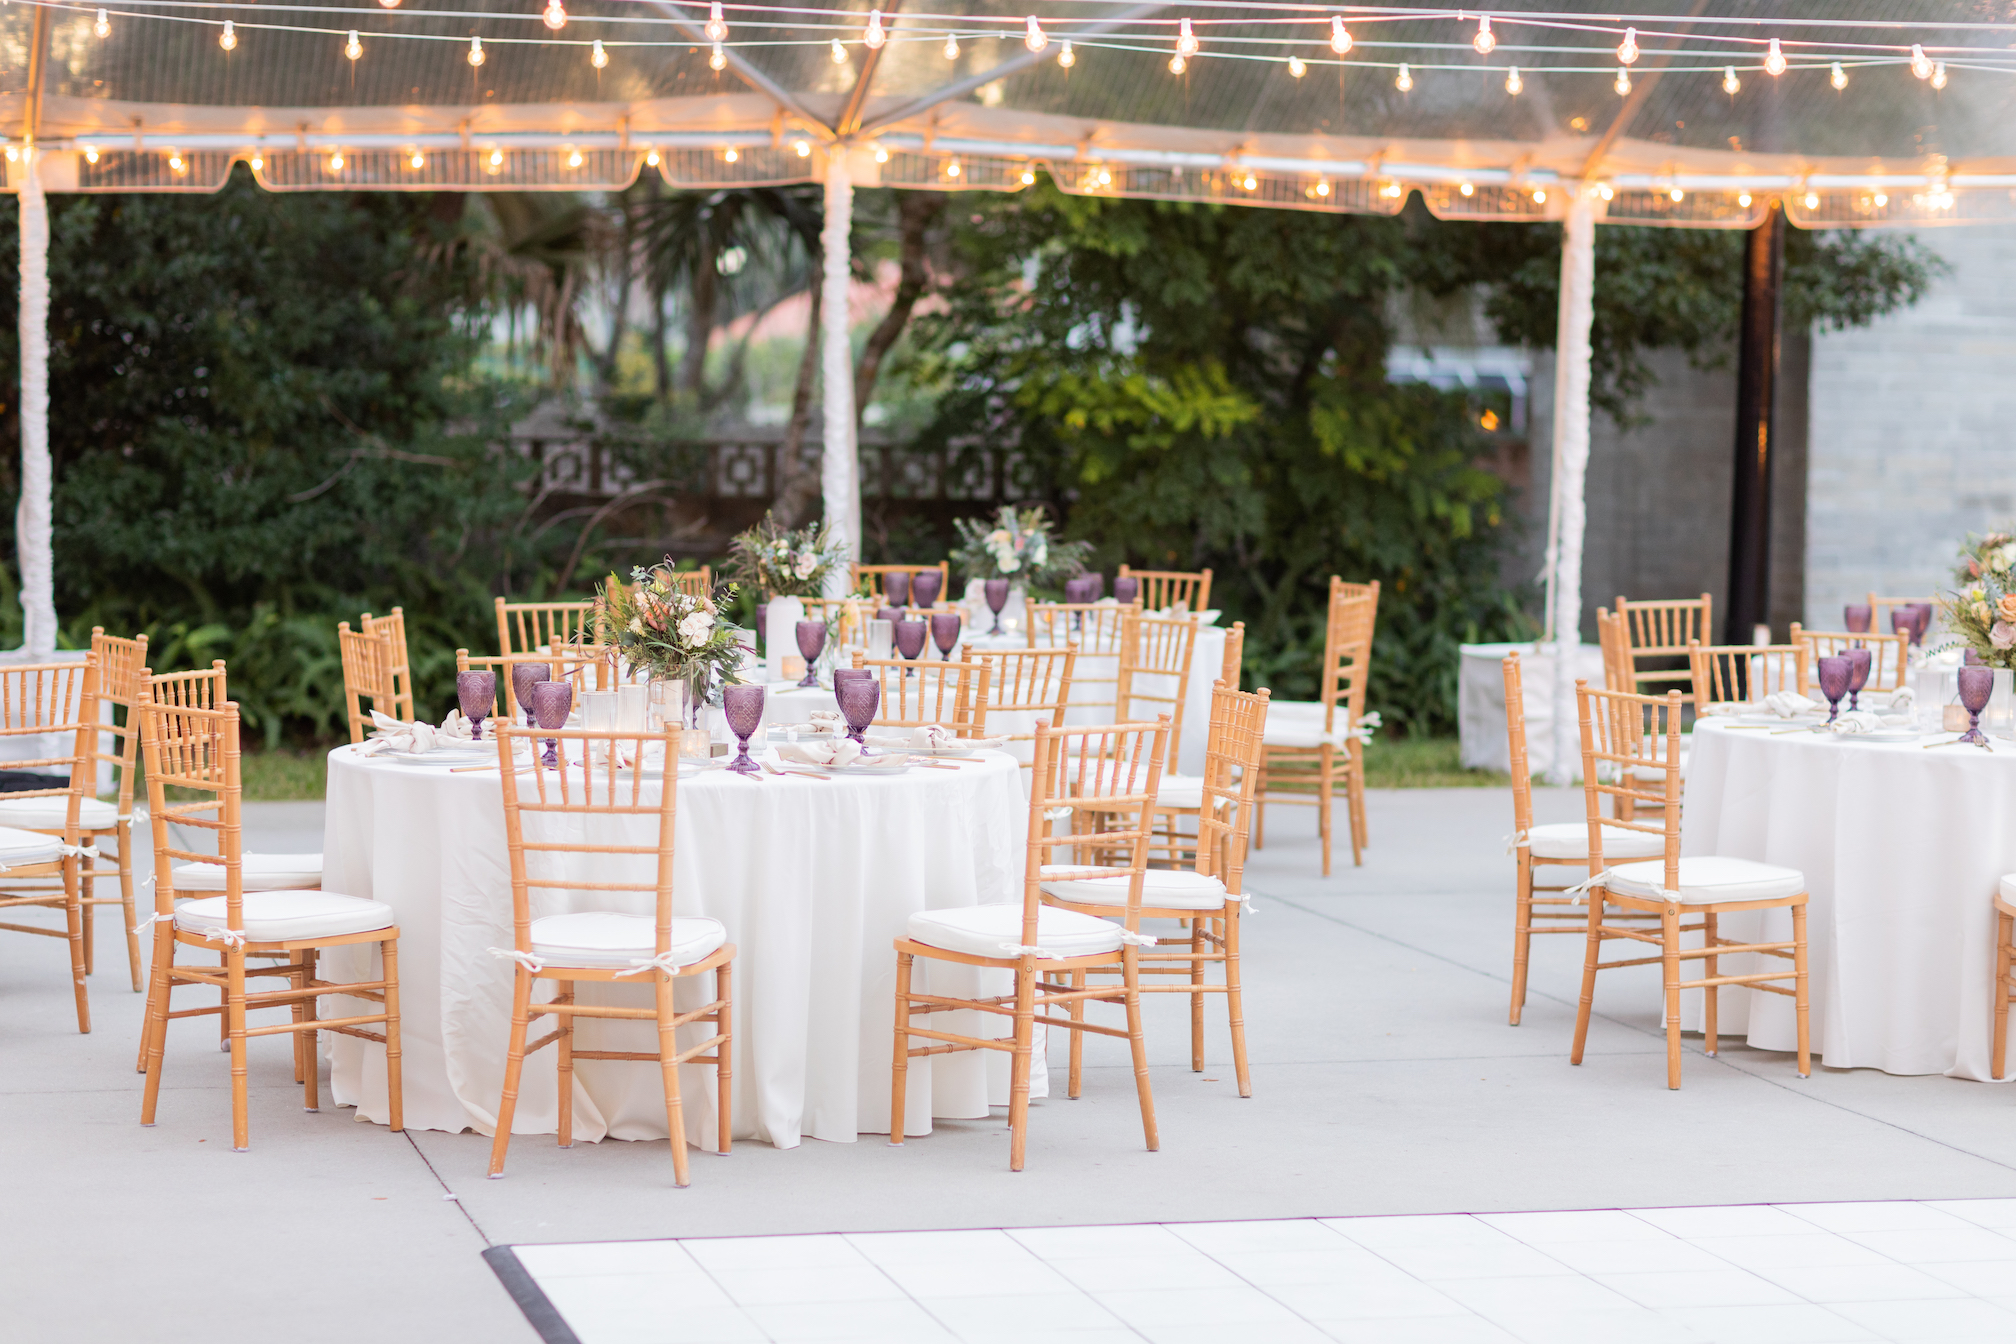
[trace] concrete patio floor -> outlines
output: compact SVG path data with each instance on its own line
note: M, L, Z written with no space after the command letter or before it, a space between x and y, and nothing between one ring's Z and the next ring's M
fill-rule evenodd
M1725 1043L1717 1060L1690 1044L1683 1091L1665 1089L1656 969L1606 976L1585 1065L1566 1063L1581 943L1572 937L1538 939L1524 1026L1505 1025L1510 963L1510 803L1504 790L1414 790L1372 794L1366 866L1319 879L1309 812L1284 808L1248 870L1257 908L1245 926L1254 1098L1236 1096L1220 1005L1210 1005L1209 1069L1188 1070L1186 1005L1174 996L1152 1002L1149 1025L1162 1152L1144 1152L1123 1047L1093 1038L1084 1100L1035 1103L1027 1172L1008 1173L1003 1123L951 1121L895 1150L879 1137L782 1151L744 1142L728 1160L695 1153L691 1188L676 1191L663 1144L514 1142L508 1179L485 1181L488 1140L474 1133L388 1132L332 1107L304 1115L279 1041L253 1043L252 1151L230 1153L228 1068L206 1019L172 1032L158 1126L138 1125L140 997L127 988L116 915L102 915L92 1035L76 1034L60 942L0 933L0 1198L19 1230L0 1275L17 1340L217 1340L220 1314L255 1309L295 1340L531 1340L535 1337L478 1253L493 1244L731 1235L1826 1201L2016 1197L2016 1092L1958 1080L1821 1069L1801 1081L1790 1058ZM248 848L319 849L319 804L249 806ZM1540 821L1579 816L1580 795L1542 791Z

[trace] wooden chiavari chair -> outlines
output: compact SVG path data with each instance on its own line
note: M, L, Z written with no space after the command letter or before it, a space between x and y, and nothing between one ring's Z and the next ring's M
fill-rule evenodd
M711 597L714 589L713 572L710 565L702 564L697 569L668 571L668 576L676 590L688 596L701 597Z
M1226 996L1235 1069L1241 1097L1252 1096L1244 1031L1240 943L1243 873L1270 691L1243 693L1221 681L1214 686L1210 726L1192 866L1180 869L1149 869L1142 882L1140 918L1181 920L1182 933L1137 954L1142 993L1181 993L1191 997L1191 1055L1193 1072L1204 1069L1204 1004L1207 994ZM1098 877L1043 882L1045 904L1095 915L1109 915L1127 905L1132 879L1119 873ZM1068 1096L1079 1097L1083 1035L1072 1033ZM1222 983L1208 983L1206 970L1215 963L1222 968ZM1072 972L1073 990L1085 987L1087 970ZM1082 1017L1082 1005L1072 1004L1072 1017ZM1108 966L1092 973L1108 976L1115 969Z
M892 572L912 574L925 570L936 569L940 576L939 601L950 601L955 597L950 588L949 561L941 561L934 564L874 564L850 563L849 592L855 594L867 594L877 606L886 605L884 600L886 591L882 576Z
M1907 684L1909 668L1909 633L1890 634L1808 631L1795 621L1790 628L1789 644L1802 648L1804 655L1800 661L1800 681L1796 688L1802 695L1817 696L1817 662L1820 657L1841 655L1854 646L1869 648L1872 656L1870 675L1864 690L1893 693Z
M397 694L392 676L393 652L390 639L381 631L377 633L352 632L347 621L338 625L348 728L352 744L364 741L372 725L371 711L393 714L397 707ZM369 710L361 703L370 700Z
M1117 572L1119 577L1132 577L1140 582L1140 600L1144 610L1199 612L1209 607L1213 571L1209 569L1193 572L1140 570L1121 564Z
M1127 617L1116 697L1117 715L1124 720L1143 722L1167 713L1172 721L1170 744L1156 802L1155 825L1159 839L1153 847L1173 866L1180 863L1187 847L1179 833L1181 819L1195 816L1202 800L1202 777L1181 775L1179 767L1182 719L1187 703L1191 663L1198 627L1195 615L1164 619L1131 612Z
M388 672L392 687L392 707L386 711L402 721L413 721L415 715L413 681L402 607L394 607L388 616L375 618L368 612L362 614L360 626L365 635L382 635L389 641L390 661Z
M1683 693L1675 689L1658 698L1591 688L1577 680L1590 870L1585 963L1570 1063L1581 1064L1599 971L1639 965L1663 967L1668 1086L1678 1090L1681 1082L1681 992L1704 988L1705 1053L1717 1054L1717 1003L1720 986L1741 985L1794 998L1799 1074L1809 1076L1806 882L1798 870L1721 856L1681 856L1680 824L1682 780L1679 758ZM1718 920L1724 914L1779 908L1791 910L1792 939L1745 944L1719 937ZM1609 837L1627 832L1661 837L1662 859L1611 864ZM1720 975L1719 959L1746 953L1792 961L1789 969L1737 975ZM1645 823L1601 815L1605 796L1627 799L1632 813L1657 806L1659 822ZM1602 944L1615 940L1650 945L1657 954L1608 962L1601 960ZM1658 917L1659 930L1624 927L1606 920L1612 905L1627 913ZM1701 978L1681 980L1680 963L1706 961ZM1681 947L1682 934L1700 932L1701 946ZM1682 924L1683 916L1699 918L1697 924Z
M1265 808L1270 804L1313 804L1318 808L1323 876L1331 873L1333 797L1338 782L1345 786L1354 865L1362 865L1362 849L1367 844L1363 786L1363 741L1352 729L1364 718L1380 583L1354 587L1333 576L1317 702L1272 701L1253 833L1254 848L1263 847Z
M493 950L516 963L508 1057L488 1174L502 1176L526 1054L557 1045L559 1147L572 1146L573 1065L583 1059L655 1062L660 1071L676 1185L688 1185L687 1140L678 1070L682 1063L715 1064L717 1075L717 1148L723 1156L731 1151L732 1071L732 963L736 950L719 921L672 911L677 771L655 783L622 762L643 760L647 742L658 743L668 764L679 756L676 726L659 733L533 729L507 723L496 730L512 889L513 947ZM574 1047L574 1027L580 1018L655 1022L659 1047L654 1051L584 1050ZM532 917L533 892L548 893L629 893L632 907L649 896L651 915L609 908ZM654 989L653 1007L579 1003L575 987L582 982L622 983L634 980ZM712 973L716 995L701 1007L680 1013L674 1006L675 981ZM522 739L535 754L546 740L558 741L560 769L513 770L514 743ZM527 1047L528 1023L542 1015L556 1018L555 1030ZM676 1030L703 1022L709 1039L681 1050ZM551 1002L532 1003L533 986L542 979L555 982L557 993ZM622 835L638 843L611 843Z
M1159 1148L1140 1009L1139 948L1153 942L1139 933L1150 826L1150 811L1167 746L1169 722L1036 730L1023 896L1015 902L922 911L909 917L905 936L894 941L897 958L890 1142L900 1146L905 1140L907 1071L910 1058L979 1049L1010 1054L1010 1170L1024 1166L1031 1062L1037 1025L1125 1038L1129 1043L1147 1149ZM1016 992L1005 997L963 998L912 989L916 959L1012 971ZM1042 885L1078 877L1121 878L1126 885L1125 902L1111 908L1121 922L1043 903ZM1010 1037L979 1036L913 1025L913 1018L964 1010L1013 1019ZM1125 1029L1085 1021L1081 1006L1089 1001L1124 1004ZM1046 861L1066 848L1091 850L1102 858L1125 852L1125 866L1079 862L1051 867ZM1070 979L1097 966L1116 969L1121 983L1079 988ZM912 1036L933 1043L912 1048Z
M1635 691L1635 684L1624 617L1599 606L1596 615L1599 644L1603 662L1606 690Z
M1685 663L1691 642L1709 643L1712 638L1712 596L1704 592L1699 599L1630 601L1619 595L1613 613L1623 620L1626 655L1633 682L1628 689L1642 693L1678 682L1685 695L1692 680L1691 668Z
M321 890L247 890L243 881L239 716L234 702L207 709L154 703L151 687L143 692L141 719L155 858L154 950L145 1039L147 1062L141 1124L155 1124L167 1024L173 1019L222 1013L231 1059L233 1149L249 1148L246 1042L253 1037L288 1033L293 1039L297 1080L303 1084L305 1109L319 1110L315 1034L327 1030L360 1037L385 1048L390 1129L403 1129L396 916L383 902ZM318 977L318 954L327 949L361 944L378 946L383 968L378 980L334 983ZM178 902L177 861L222 866L223 892ZM196 984L222 992L222 1005L172 1010L173 989ZM379 1011L326 1019L319 1016L319 999L330 994L377 1004ZM170 826L214 833L216 848L208 853L178 848L170 835ZM181 948L217 949L221 943L223 965L188 965L178 960ZM286 1023L249 1026L248 1011L288 1007L293 1017ZM289 981L287 989L248 992L247 977L279 977ZM281 965L247 966L247 956L282 956ZM170 788L195 799L169 801Z
M1808 679L1807 648L1806 644L1709 646L1696 643L1690 646L1690 692L1682 696L1702 710L1713 704L1727 702L1755 702L1778 690L1803 691Z
M1526 997L1531 936L1535 934L1586 934L1587 911L1567 884L1538 885L1536 868L1550 867L1588 868L1588 826L1582 822L1533 825L1531 777L1523 712L1523 672L1518 653L1510 653L1503 660L1515 828L1511 843L1516 865L1515 938L1509 1024L1519 1026ZM1649 859L1663 855L1663 838L1634 831L1617 831L1606 838L1610 859ZM1644 917L1620 916L1625 923Z
M60 833L0 826L0 864L5 864L5 890L0 892L0 910L31 907L61 908L66 918L63 930L30 924L0 923L0 929L68 940L74 995L79 1033L91 1031L85 964L85 907L83 902L84 804L95 801L95 780L100 730L98 703L100 670L96 654L89 654L82 662L0 666L0 739L50 737L53 745L69 749L62 753L7 761L8 768L51 776L51 788L10 793L9 798L23 804L31 800L62 809ZM68 777L58 781L53 771L62 770Z
M1072 677L1077 651L1075 643L1058 649L978 650L967 644L960 646L960 657L963 662L984 665L989 671L989 714L995 725L993 736L1007 738L1010 750L1025 768L1033 766L1033 746L1026 761L1020 743L1034 743L1034 727L1043 725L1062 730L1070 703ZM1025 713L1033 720L1029 731L1013 731L1014 721ZM1009 716L1009 731L1003 731L1002 716Z
M1239 688L1243 670L1243 645L1245 634L1243 622L1236 622L1228 631L1218 680L1235 689Z
M984 738L986 719L991 707L992 664L983 661L955 662L919 659L915 664L900 658L870 659L858 651L852 657L852 667L873 671L882 691L873 724L886 728L913 727L935 724L951 729L958 738Z
M592 644L600 641L597 601L509 603L501 596L495 600L500 655L548 653L569 644Z
M575 644L551 653L524 653L495 657L471 655L466 649L456 649L457 673L475 670L491 670L496 676L492 708L493 716L500 711L507 717L520 719L528 709L518 703L510 671L517 665L528 664L560 669L560 677L575 686L577 710L580 695L587 690L609 690L619 684L619 649L611 644Z
M1026 607L1027 627L1027 648L1060 648L1075 644L1079 660L1074 669L1073 707L1104 712L1109 719L1117 713L1120 660L1126 645L1125 620L1129 614L1141 611L1139 604L1124 606L1111 602L1084 604L1030 602ZM1104 664L1086 665L1085 659L1112 659L1112 676L1106 676ZM1095 688L1091 698L1082 693L1086 687Z

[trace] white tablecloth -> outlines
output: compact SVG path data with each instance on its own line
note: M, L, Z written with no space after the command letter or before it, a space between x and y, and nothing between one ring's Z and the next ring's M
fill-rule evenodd
M1991 902L2001 875L2016 870L2016 745L1998 740L1992 753L1968 746L1853 743L1827 735L1735 729L1709 721L1696 726L1683 821L1683 854L1724 855L1798 868L1809 882L1810 1040L1816 1058L1830 1067L1873 1067L1892 1073L1988 1079L1996 924ZM1766 1049L1786 1051L1797 1045L1790 998L1724 990L1720 1030ZM1723 916L1724 936L1790 938L1789 912ZM1699 1026L1698 992L1687 1008L1688 1026ZM1743 973L1730 965L1763 958L1728 958L1722 974Z
M1517 651L1521 656L1522 694L1529 766L1536 771L1545 770L1553 760L1553 713L1554 644L1468 644L1460 646L1459 705L1460 760L1466 768L1509 772L1510 766L1502 661L1506 654ZM1575 655L1575 674L1597 688L1604 686L1604 671L1600 646L1578 645Z
M887 1131L895 962L892 944L914 911L1020 899L1027 812L1013 761L997 754L955 772L918 769L888 780L823 780L711 772L679 782L675 887L678 912L718 918L739 950L735 963L734 1135L794 1147L804 1135L840 1142ZM361 759L347 745L330 753L324 853L328 889L383 900L399 912L405 1124L416 1128L493 1133L507 1048L513 965L488 951L511 945L511 903L499 779L494 772L459 773ZM662 1139L666 1132L658 1070L642 1063L580 1061L574 1120L579 1138ZM912 1061L907 1133L929 1133L931 1117L979 1118L1006 1099L1006 1057L988 1051ZM332 1094L367 1119L386 1121L382 1048L332 1033ZM550 1049L529 1058L513 1129L520 1134L556 1132L556 1077ZM689 1065L682 1076L690 1136L713 1144L713 1069ZM648 895L584 892L533 914L609 907L650 914ZM619 1049L655 1049L650 1023L583 1024ZM974 972L933 963L926 985L973 994ZM646 986L595 987L596 993L649 1006ZM681 1004L704 1002L705 976L681 987ZM362 972L331 953L337 976Z

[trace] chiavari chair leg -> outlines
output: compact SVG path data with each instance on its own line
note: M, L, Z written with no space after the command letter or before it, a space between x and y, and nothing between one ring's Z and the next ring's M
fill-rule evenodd
M1583 978L1571 1053L1571 1064L1579 1065L1582 1061L1591 1012L1602 939L1602 924L1605 905L1600 888L1588 892L1588 925Z
M1711 984L1705 987L1705 997L1703 1022L1705 1054L1712 1057L1718 1053L1718 1027L1719 987ZM1711 912L1703 912L1704 947L1710 951L1704 962L1704 978L1712 980L1718 975L1719 958L1712 951L1718 944L1717 914Z
M497 1116L489 1173L491 1179L501 1178L523 1071L531 989L531 974L526 968L520 966L515 969L512 1019L504 1084Z
M290 1033L293 1052L294 1082L298 1085L304 1084L305 1078L304 1061L304 1032L297 1031ZM299 957L300 967L288 973L288 989L299 992L308 988L313 977L306 972L306 953ZM301 998L292 1001L289 1005L291 1020L295 1025L305 1021L307 999ZM304 1100L304 1109L314 1110L313 1104Z
M730 1155L732 1148L732 990L731 962L724 962L716 971L716 998L720 1005L714 1016L716 1035L720 1038L715 1048L717 1095L717 1151L722 1155Z
M1258 774L1256 782L1254 809L1254 820L1251 843L1254 850L1264 849L1264 828L1268 785L1266 759L1263 751L1260 764L1257 768Z
M1665 1026L1669 1090L1678 1090L1681 1085L1681 1043L1679 933L1679 907L1669 900L1661 914L1661 963L1664 980Z
M1319 781L1318 795L1319 827L1322 850L1322 876L1330 876L1332 866L1334 759L1334 747L1326 743L1320 750Z
M672 976L654 970L661 1069L670 1143L674 1168L675 1186L683 1188L689 1184L687 1143L683 1117L683 1101L681 1097L673 995L674 983Z
M125 930L132 990L137 993L143 991L143 974L139 936L136 931L137 913L134 893L131 843L131 822L122 822L117 831L119 875L123 924Z
M85 916L88 909L82 902L80 881L73 870L66 874L65 909L67 933L71 954L74 996L80 1033L88 1034L92 1030L86 980L87 970L85 960Z
M1243 996L1240 960L1240 906L1236 900L1227 903L1223 924L1226 988L1230 1033L1239 1094L1243 1098L1250 1098L1252 1094L1243 1018Z
M170 977L175 948L169 924L165 921L156 924L155 952L147 1008L147 1024L144 1033L144 1070L147 1079L144 1086L141 1122L145 1127L154 1125L163 1059L163 1052L171 985Z
M392 1132L403 1132L403 1068L400 1033L400 1009L398 991L397 939L393 938L380 942L381 962L381 979L385 982L383 1006L386 1020L383 1026L386 1042L388 1121ZM315 1060L311 1051L311 1066Z
M909 1044L910 995L915 955L900 950L897 955L897 973L895 1006L890 1125L890 1142L892 1146L901 1146L904 1140Z
M1791 908L1794 938L1795 1012L1797 1031L1798 1070L1802 1078L1810 1076L1809 996L1806 903L1802 901Z
M1034 1002L1037 973L1030 957L1021 958L1016 971L1016 991L1009 1113L1008 1119L1011 1137L1010 1171L1020 1171L1024 1168L1034 1032Z
M1191 1021L1191 1047L1193 1072L1203 1072L1205 1065L1204 1034L1204 1002L1205 964L1202 959L1208 947L1205 937L1206 921L1201 915L1189 921L1191 955L1190 978L1193 988L1190 995Z
M1067 1099L1076 1100L1080 1098L1083 1049L1085 1032L1075 1029L1070 1030ZM1085 1015L1085 999L1075 998L1069 1003L1069 1016L1074 1023L1083 1022ZM1083 967L1072 970L1071 987L1074 992L1085 990L1087 983L1087 975Z
M576 1019L572 1013L554 1014L556 1026L557 1094L557 1139L559 1148L573 1147L573 1037ZM555 995L554 1003L563 1006L575 1002L574 985L563 981L561 991Z
M228 1052L230 1048L229 1017L229 989L219 990L220 996L218 1022L220 1052ZM217 971L220 976L228 976L229 959L227 952L219 950Z
M247 1066L245 955L241 947L226 952L227 1023L231 1057L233 1151L243 1152L249 1150L249 1108Z
M87 975L95 974L96 877L94 861L87 855L79 857L84 970ZM82 839L87 848L92 845L94 838L87 831Z
M1127 1026L1146 1145L1149 1151L1159 1151L1159 1134L1155 1118L1142 1019L1139 980L1138 949L1132 945L1123 945L1122 963Z
M2016 918L2005 912L1997 912L1996 984L1992 1051L1991 1056L1991 1076L1998 1080L2004 1077L2010 1002L2011 942L2016 936Z
M1522 848L1515 851L1517 860L1514 961L1509 1018L1509 1025L1520 1025L1526 993L1530 952L1533 888L1533 866L1529 850Z
M1347 778L1348 803L1351 820L1354 866L1362 866L1362 852L1369 842L1365 808L1363 754L1363 745L1354 740L1347 749L1347 760L1349 771Z

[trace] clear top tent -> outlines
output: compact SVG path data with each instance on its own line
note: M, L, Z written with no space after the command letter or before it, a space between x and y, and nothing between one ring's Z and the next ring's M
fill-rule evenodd
M2016 218L2016 6L1904 0L1667 0L1598 9L1577 3L1471 9L1189 0L1174 4L1044 0L1012 6L942 0L906 8L607 0L389 0L367 3L121 0L102 6L14 1L0 9L0 130L6 130L7 184L22 200L22 577L31 651L54 647L48 515L45 192L215 192L241 160L267 190L612 190L653 171L679 189L822 181L826 194L824 491L828 518L849 541L859 535L844 285L853 187L1018 191L1046 175L1067 192L1338 212L1397 213L1415 191L1440 218L1564 221L1549 583L1556 638L1577 638L1594 226L1599 222L1752 230L1778 217L1804 227L1922 227Z

